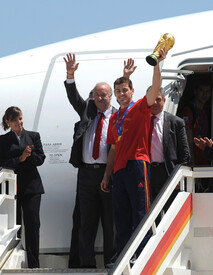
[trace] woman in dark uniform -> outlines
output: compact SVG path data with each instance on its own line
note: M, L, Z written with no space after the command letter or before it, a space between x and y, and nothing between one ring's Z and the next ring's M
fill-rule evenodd
M17 209L22 209L25 229L25 239L28 263L28 268L39 268L39 236L40 220L39 213L40 209L41 195L44 191L41 179L37 167L43 164L45 157L42 146L39 133L25 130L23 127L23 119L21 110L17 107L11 105L6 111L2 119L2 125L4 130L11 129L8 133L0 136L0 166L7 168L12 168L17 175ZM18 215L17 219L21 225L20 215Z

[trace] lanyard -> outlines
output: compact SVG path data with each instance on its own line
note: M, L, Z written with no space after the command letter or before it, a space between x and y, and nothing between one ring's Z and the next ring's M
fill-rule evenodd
M124 119L126 115L130 108L134 105L134 101L132 100L130 104L129 104L122 117L120 127L119 124L119 119L121 107L119 108L117 116L116 126L118 134L118 141L119 141L122 135L122 127Z

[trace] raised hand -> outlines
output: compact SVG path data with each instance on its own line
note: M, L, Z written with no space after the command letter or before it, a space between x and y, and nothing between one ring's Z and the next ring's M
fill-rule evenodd
M63 57L65 58L63 58L66 64L66 66L67 74L68 78L74 78L74 73L78 68L79 63L76 63L75 54L71 55L73 54L69 53L67 54L67 58Z
M158 63L165 59L167 55L168 51L166 48L162 48L164 49L160 49L159 53L160 51L160 56L158 60Z
M124 65L123 76L129 78L132 73L134 72L137 67L138 66L134 66L134 60L131 58L130 58L126 61L128 62L124 61Z

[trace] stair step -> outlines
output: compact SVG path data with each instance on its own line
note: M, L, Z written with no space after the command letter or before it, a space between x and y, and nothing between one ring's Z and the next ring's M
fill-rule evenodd
M211 275L213 274L213 270L203 271L201 270L199 271L188 269L169 267L170 268L167 268L164 274L165 275Z
M65 274L63 273L70 274L74 274L83 275L88 274L93 275L107 275L108 273L108 269L59 269L43 268L39 268L31 269L25 268L23 269L3 269L1 273L4 274L4 273L8 275L17 273L20 274L27 274L25 273L32 274L38 273L47 274Z

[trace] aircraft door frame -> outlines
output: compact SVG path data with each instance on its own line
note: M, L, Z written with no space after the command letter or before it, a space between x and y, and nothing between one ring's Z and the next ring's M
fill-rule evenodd
M181 69L184 70L191 70L195 73L200 74L206 73L204 74L211 74L211 83L210 81L212 91L211 102L211 122L213 122L213 58L200 58L198 59L187 60L187 61L181 63ZM211 125L211 138L213 138L213 128ZM212 123L211 124L212 126Z

